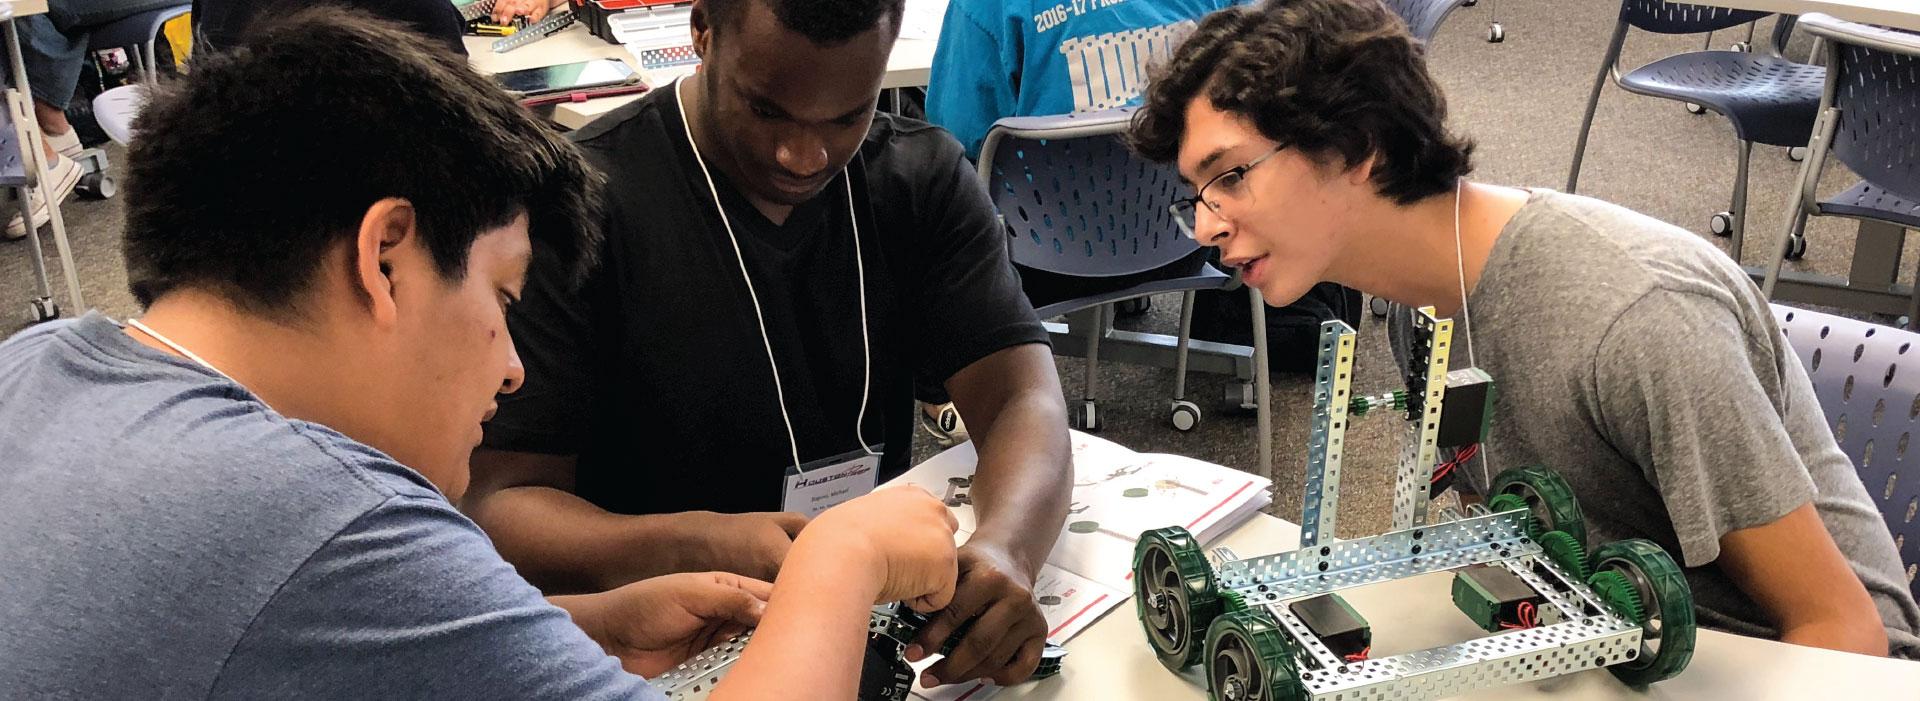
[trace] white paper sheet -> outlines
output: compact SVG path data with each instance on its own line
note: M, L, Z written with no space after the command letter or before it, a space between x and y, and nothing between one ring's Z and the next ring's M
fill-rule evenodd
M1124 592L1130 590L1129 576L1134 543L1142 531L1173 525L1185 527L1205 543L1237 525L1271 501L1271 481L1255 475L1181 456L1137 453L1115 443L1079 432L1070 432L1075 477L1069 515L1047 563ZM962 530L970 532L977 528L969 494L977 457L970 442L938 454L889 484L917 484L949 503Z

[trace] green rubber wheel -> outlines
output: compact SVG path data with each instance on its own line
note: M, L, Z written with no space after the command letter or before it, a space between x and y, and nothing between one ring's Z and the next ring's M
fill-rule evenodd
M1222 613L1225 602L1218 588L1212 568L1205 558L1196 539L1183 528L1169 527L1144 532L1136 543L1133 574L1136 608L1149 642L1162 664L1177 673L1199 662L1205 644L1203 638L1213 620Z
M1208 631L1206 641L1206 676L1210 701L1306 701L1308 696L1295 667L1291 645L1269 614L1261 610L1246 610L1225 614L1214 621Z
M1591 559L1597 578L1615 572L1630 584L1641 607L1643 639L1640 649L1629 658L1607 669L1628 685L1642 686L1671 678L1681 673L1690 661L1695 645L1696 625L1690 588L1680 569L1670 556L1656 544L1644 539L1630 539L1606 544L1595 551Z
M1588 558L1584 549L1572 536L1563 531L1553 530L1539 535L1535 540L1540 544L1546 555L1562 568L1576 581L1586 581L1590 575Z
M1558 474L1547 468L1536 466L1524 466L1505 470L1494 478L1491 491L1495 496L1509 494L1520 497L1533 512L1536 529L1529 535L1537 539L1541 533L1558 530L1569 534L1585 550L1588 545L1585 519L1572 490Z

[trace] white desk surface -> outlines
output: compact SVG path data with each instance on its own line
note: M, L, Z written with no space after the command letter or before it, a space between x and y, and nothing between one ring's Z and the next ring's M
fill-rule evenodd
M493 37L465 37L464 41L473 65L482 72L493 73L604 58L618 58L637 68L637 60L621 45L607 43L591 35L584 25L577 24L552 36L503 54L492 53ZM928 84L937 39L901 39L896 42L881 88L924 86ZM595 99L577 103L561 103L555 108L554 121L570 129L578 129L599 116L638 98L638 93ZM642 71L643 82L652 87L666 84L686 70L653 72Z
M1916 31L1920 31L1920 0L1688 0L1695 3L1722 7L1790 14L1823 13L1843 20Z
M1913 701L1920 698L1920 663L1855 655L1701 630L1692 662L1678 678L1652 685L1644 694L1622 684L1605 670L1589 670L1564 677L1480 691L1462 699L1556 699L1574 701L1625 699L1799 700L1820 699ZM1060 677L1010 687L993 696L993 700L1038 699L1065 701L1178 700L1207 698L1198 665L1183 676L1168 671L1154 657L1129 600L1067 644L1070 654ZM1451 573L1437 573L1339 592L1374 626L1374 656L1404 653L1486 635L1455 609L1450 600ZM1241 557L1252 557L1296 548L1299 527L1280 519L1259 515L1215 545L1231 546Z

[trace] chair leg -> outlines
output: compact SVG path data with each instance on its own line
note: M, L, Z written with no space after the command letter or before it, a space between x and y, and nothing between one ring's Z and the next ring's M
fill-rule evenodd
M1091 322L1088 327L1085 381L1082 401L1089 403L1096 401L1095 389L1097 380L1099 356L1099 344L1105 330L1106 322L1104 318L1108 308L1108 305L1098 305L1089 310L1091 314Z
M38 227L33 225L31 200L28 187L13 187L12 189L27 231L26 238L28 242L31 265L36 275L36 289L39 298L46 299L52 297L51 279L46 268L44 254L39 236Z
M1910 331L1920 329L1920 284L1916 284L1914 292L1909 302L1908 310L1904 327ZM1920 265L1917 265L1917 269L1920 269Z
M1181 312L1177 340L1176 363L1173 400L1180 401L1185 399L1188 362L1191 338L1191 324L1196 292L1187 291L1182 294Z
M1789 217L1789 222L1783 229L1783 233L1771 251L1767 271L1762 283L1763 298L1771 300L1784 263L1786 253L1793 239L1803 235L1808 213L1796 206L1794 211Z
M1258 289L1249 284L1248 289L1252 312L1256 413L1257 420L1259 463L1259 474L1270 479L1274 478L1272 459L1272 406L1270 400L1271 389L1264 298Z
M1737 155L1736 175L1731 198L1730 212L1731 256L1738 264L1741 260L1742 256L1745 217L1747 212L1747 198L1752 142L1743 140L1738 142L1736 149Z
M1801 164L1799 175L1789 197L1788 224L1769 252L1770 258L1761 289L1764 298L1771 299L1778 281L1786 253L1794 238L1803 235L1814 188L1819 179L1827 151L1827 146L1835 129L1837 112L1829 107L1817 117L1808 145L1808 154Z
M1615 32L1592 86L1579 133L1565 190L1569 194L1576 192L1579 175L1601 91L1613 66L1618 59L1628 25L1624 21L1616 24Z

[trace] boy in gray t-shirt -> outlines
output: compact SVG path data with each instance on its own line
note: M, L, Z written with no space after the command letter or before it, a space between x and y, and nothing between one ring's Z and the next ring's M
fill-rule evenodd
M665 699L641 677L669 671L708 646L759 625L727 677L703 689L714 699L853 699L874 603L901 601L925 613L947 605L956 584L955 521L942 503L917 488L879 490L821 513L792 541L776 584L720 572L671 574L592 593L544 597L499 556L486 536L455 507L469 481L467 462L498 393L515 392L524 378L503 318L536 248L568 267L593 247L597 182L579 153L459 58L395 26L329 7L296 12L231 51L196 58L191 76L154 90L131 148L125 250L130 286L146 311L123 326L96 313L31 329L0 344L0 697L102 699Z
M1456 321L1454 363L1476 363L1494 376L1499 396L1483 463L1463 471L1476 489L1505 467L1542 463L1565 477L1584 506L1593 544L1641 537L1663 547L1683 565L1701 624L1741 633L1873 655L1920 655L1920 617L1891 536L1825 422L1806 375L1770 316L1766 302L1734 262L1688 232L1592 199L1466 182L1472 145L1445 131L1445 103L1405 27L1379 4L1343 0L1282 0L1255 8L1234 8L1208 17L1155 78L1130 135L1135 147L1153 161L1174 161L1198 195L1175 206L1188 233L1221 253L1270 303L1285 304L1321 280L1342 283L1409 306L1432 306Z

